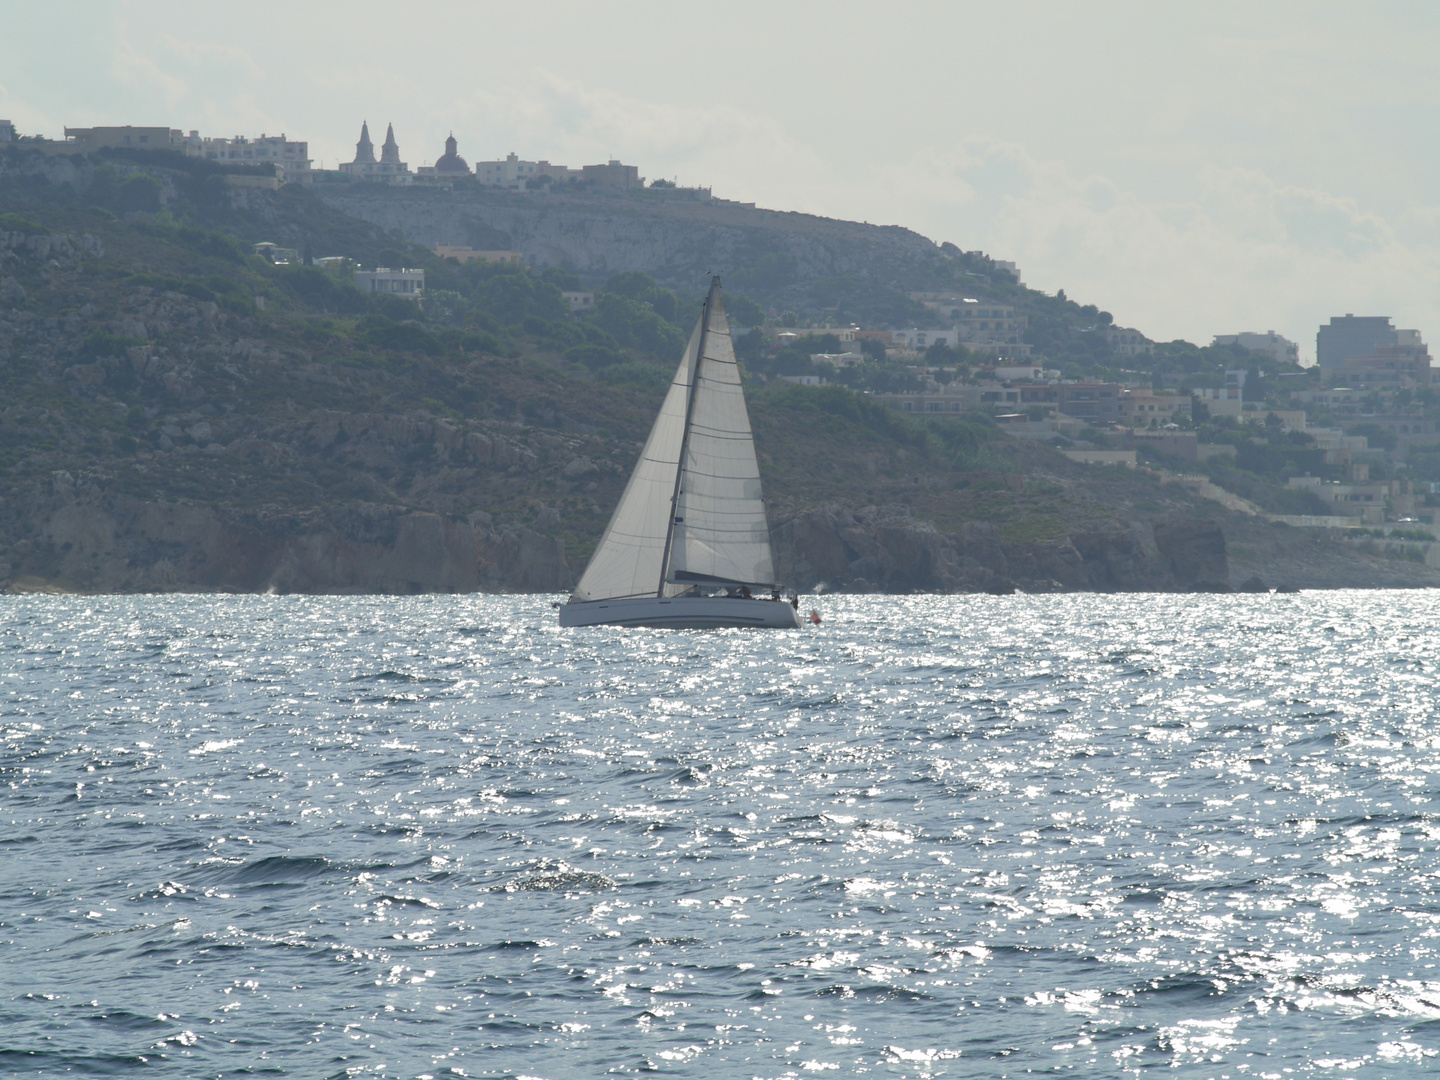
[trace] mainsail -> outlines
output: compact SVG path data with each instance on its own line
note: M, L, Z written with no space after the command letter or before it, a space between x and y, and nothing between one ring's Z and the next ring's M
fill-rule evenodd
M713 286L638 463L596 551L573 594L579 601L679 594L695 583L770 585L775 578L752 433L717 278Z

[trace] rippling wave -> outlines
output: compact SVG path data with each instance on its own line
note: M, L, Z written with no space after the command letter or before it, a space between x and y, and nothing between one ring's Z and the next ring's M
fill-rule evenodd
M647 1072L735 1078L825 1075L1004 1077L1057 1069L1071 1076L1400 1077L1440 1066L1440 819L1435 808L1440 601L1433 593L1341 593L1291 595L826 598L824 625L790 633L559 630L546 598L0 597L0 1075L589 1077Z

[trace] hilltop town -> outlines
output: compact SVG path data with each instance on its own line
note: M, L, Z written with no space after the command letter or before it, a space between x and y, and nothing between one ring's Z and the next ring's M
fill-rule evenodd
M378 149L362 122L353 161L317 170L305 142L281 136L213 138L169 128L67 128L62 140L23 136L0 120L0 454L8 519L0 529L0 579L8 588L564 589L602 528L711 268L723 271L736 346L750 380L778 545L797 584L859 589L1154 588L1440 583L1440 413L1423 336L1382 316L1337 314L1317 330L1314 361L1280 334L1223 328L1206 344L1154 341L1095 306L1027 289L1016 265L907 231L772 211L644 177L618 160L572 168L516 156L468 164L453 133L432 164L409 167L391 125Z

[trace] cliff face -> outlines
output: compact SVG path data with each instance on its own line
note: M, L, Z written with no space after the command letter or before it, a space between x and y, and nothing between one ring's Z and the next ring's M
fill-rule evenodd
M210 591L302 593L547 592L567 589L571 579L562 541L525 528L494 530L481 514L465 518L379 506L354 506L323 526L283 535L232 519L208 506L89 494L77 498L68 473L56 476L53 495L19 507L27 520L18 521L27 537L0 567L0 578L15 574L23 589L28 569L44 569L43 579L70 589L98 592Z
M845 591L950 592L1071 591L1223 590L1229 587L1224 532L1213 521L1181 520L1142 526L1090 530L1043 542L1003 543L996 525L967 521L957 533L942 533L930 523L913 518L906 507L867 508L859 511L831 504L779 521L774 530L778 574L803 589L822 588Z
M559 265L595 275L640 270L663 281L695 288L707 272L725 273L730 284L742 290L791 284L801 286L818 279L847 276L895 282L903 279L918 262L939 254L935 243L910 230L749 208L727 203L668 200L657 193L622 196L524 195L500 192L423 189L359 189L337 185L317 187L317 193L334 208L430 247L439 244L519 251L533 267Z

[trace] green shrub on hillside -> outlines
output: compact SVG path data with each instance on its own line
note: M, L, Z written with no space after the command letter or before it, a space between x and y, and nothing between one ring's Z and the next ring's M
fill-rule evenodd
M84 362L91 362L102 357L123 356L129 347L145 344L138 339L105 331L98 331L89 335L82 343L77 352L77 356Z
M601 374L602 381L610 385L631 386L647 390L665 390L669 385L674 374L657 365L635 361L627 361L605 367Z
M595 313L591 318L623 348L629 348L659 358L678 358L686 343L686 334L666 320L647 303L632 299L617 293L602 292L597 296Z

